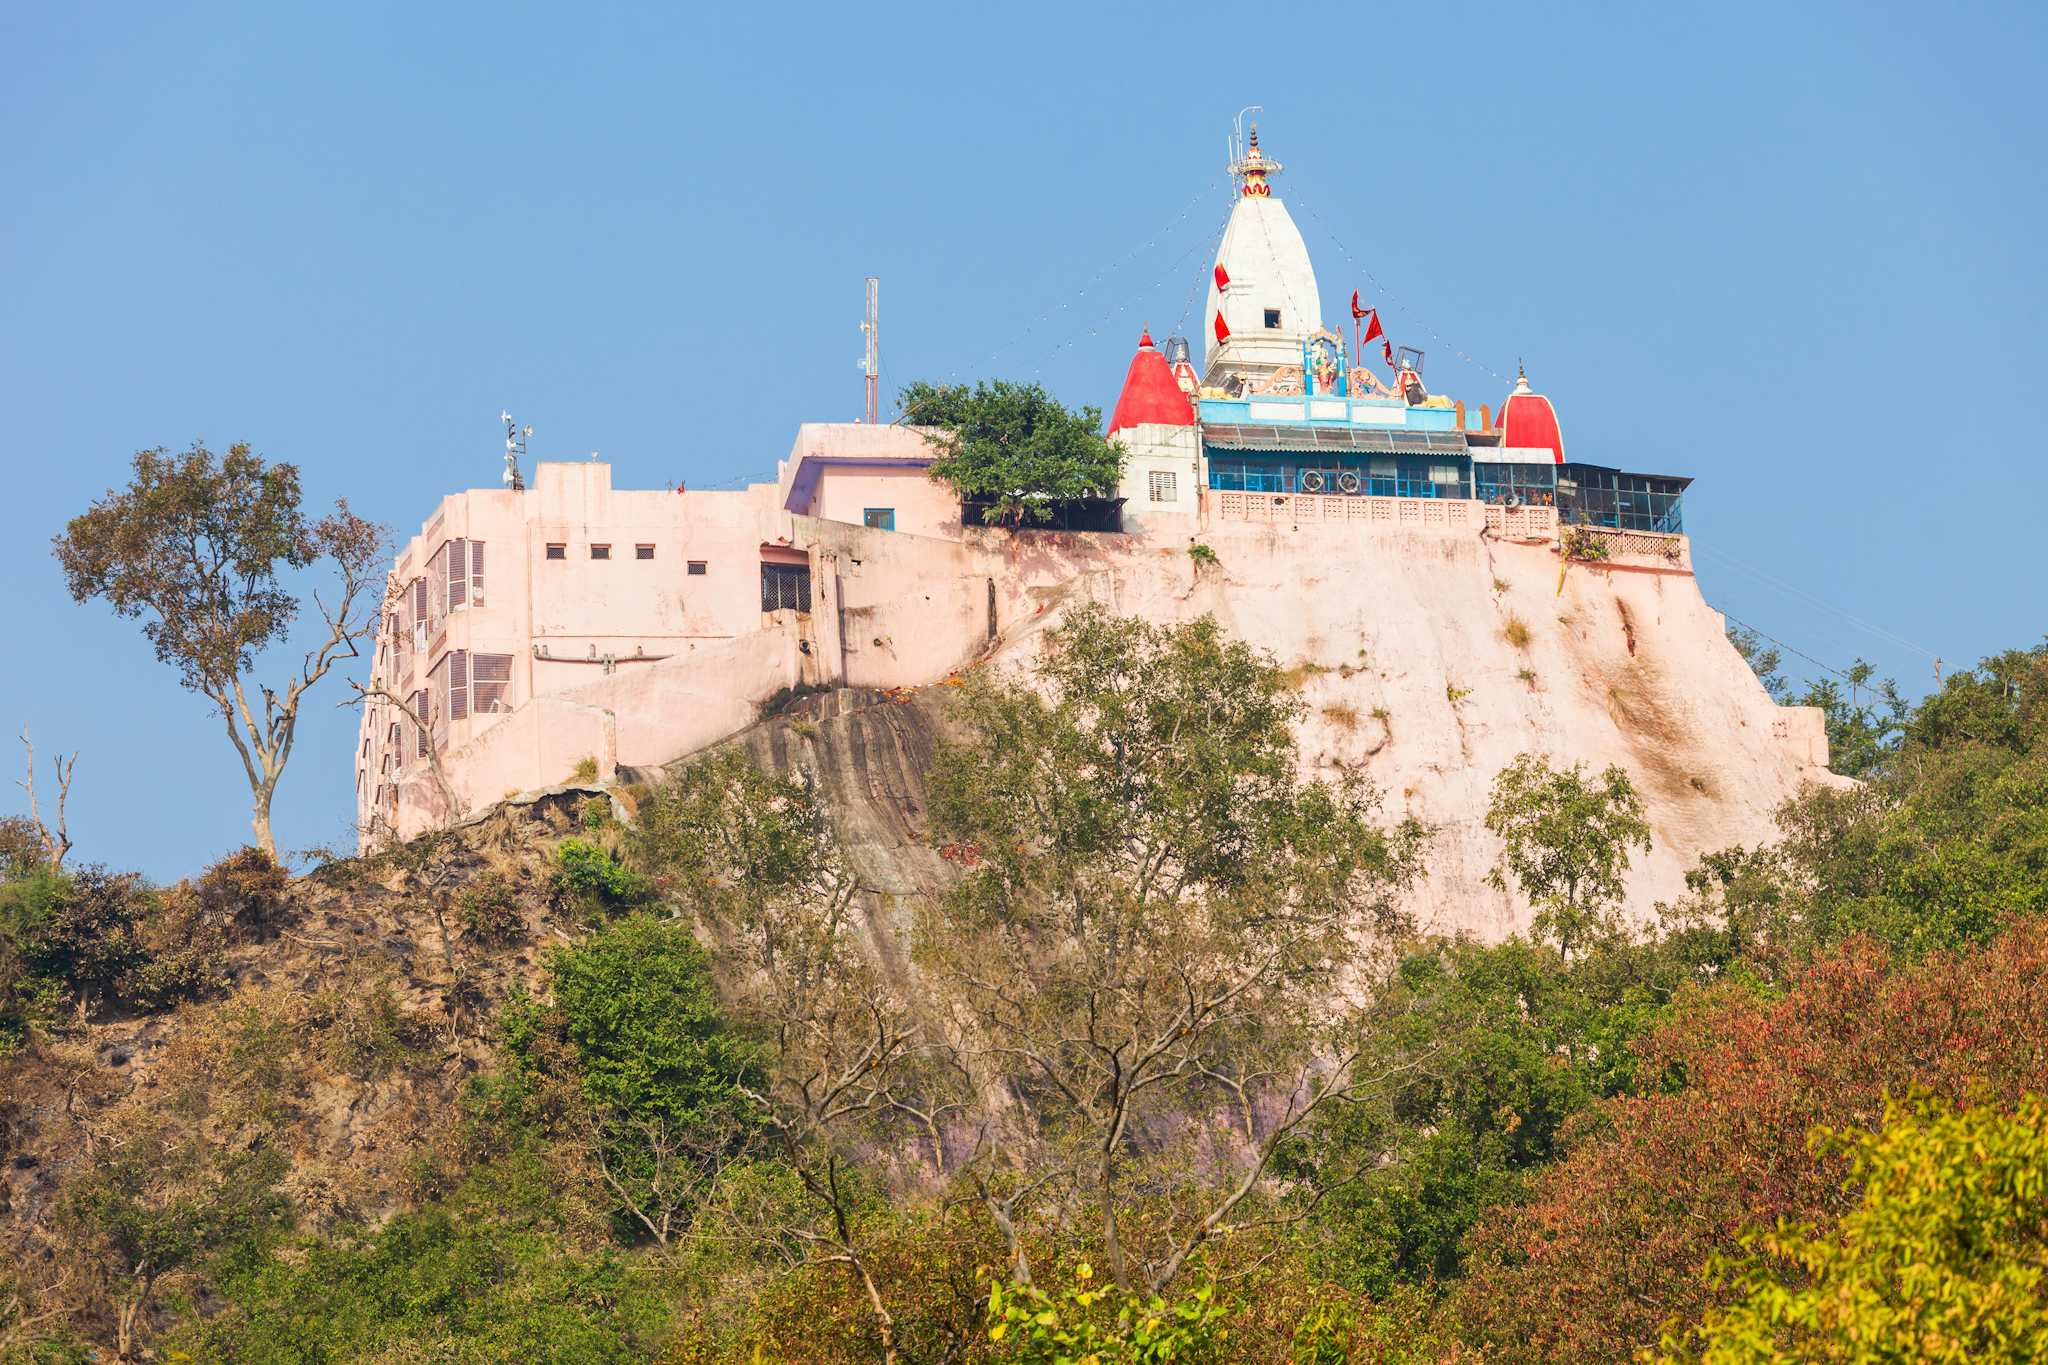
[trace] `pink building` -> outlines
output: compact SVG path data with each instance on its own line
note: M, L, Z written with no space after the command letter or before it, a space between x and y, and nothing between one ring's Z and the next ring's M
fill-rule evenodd
M690 677L714 677L722 691L627 723L628 731L650 727L681 738L712 732L777 689L827 679L815 656L811 555L793 541L795 524L819 519L912 536L959 538L959 504L925 476L932 450L919 432L897 426L803 425L776 482L733 491L615 490L608 463L540 463L528 487L448 495L395 560L372 665L373 689L393 694L365 706L356 767L358 820L366 843L395 831L405 836L450 817L429 759L437 754L464 810L567 779L587 758L607 777L619 761L619 733L603 701L661 665L665 683L685 664ZM634 760L659 762L666 739L628 745Z

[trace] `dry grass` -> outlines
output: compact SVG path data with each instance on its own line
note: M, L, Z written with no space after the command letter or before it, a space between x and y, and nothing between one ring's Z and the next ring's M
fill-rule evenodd
M1360 718L1358 710L1347 702L1332 702L1322 706L1322 714L1331 724L1347 732L1355 730L1359 723Z
M1513 647L1519 649L1526 649L1532 638L1532 633L1526 622L1516 614L1511 612L1506 619L1501 632L1503 638Z
M1300 691L1315 677L1330 671L1325 665L1309 660L1302 660L1283 671L1282 678L1287 687L1295 691Z

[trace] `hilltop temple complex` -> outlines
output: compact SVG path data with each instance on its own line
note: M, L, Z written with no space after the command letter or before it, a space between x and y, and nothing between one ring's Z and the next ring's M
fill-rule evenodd
M898 425L800 424L775 482L733 490L615 490L607 463L541 463L514 487L449 494L395 558L356 761L358 823L365 847L440 825L514 794L666 764L745 729L773 700L810 687L923 687L980 661L1028 667L1042 629L1068 602L1093 601L1167 621L1213 612L1233 632L1305 668L1303 748L1310 763L1364 768L1398 810L1461 828L1435 877L1442 909L1503 930L1518 912L1485 886L1484 784L1519 750L1570 747L1570 758L1624 762L1646 787L1669 850L1640 872L1650 891L1673 890L1696 852L1758 837L1773 806L1805 780L1828 780L1818 713L1774 706L1730 647L1692 579L1682 505L1689 480L1567 450L1560 414L1526 377L1476 410L1427 388L1421 352L1393 346L1353 295L1351 337L1325 323L1317 276L1254 131L1232 168L1236 199L1210 271L1199 371L1185 339L1140 337L1107 426L1129 454L1117 495L1050 530L993 529L930 475L930 433Z

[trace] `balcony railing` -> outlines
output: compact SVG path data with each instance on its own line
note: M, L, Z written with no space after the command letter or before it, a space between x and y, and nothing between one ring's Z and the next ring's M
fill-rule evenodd
M1551 539L1557 532L1556 508L1489 506L1470 499L1393 497L1331 494L1282 494L1211 489L1215 517L1219 520L1294 526L1309 523L1487 529L1506 539Z

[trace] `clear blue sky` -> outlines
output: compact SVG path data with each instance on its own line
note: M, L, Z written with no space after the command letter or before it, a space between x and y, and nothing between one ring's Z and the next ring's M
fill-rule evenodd
M1832 665L1862 654L1918 690L1932 665L1839 612L1955 662L2040 638L2045 622L2040 447L2048 47L2042 5L1549 6L1072 6L8 5L0 8L0 387L9 485L0 560L12 613L0 721L82 754L72 804L82 856L172 878L246 838L245 784L215 720L154 661L133 625L68 601L46 543L146 446L241 440L303 467L307 487L411 533L444 491L497 480L502 406L535 425L539 457L605 455L625 485L705 484L772 469L798 422L858 415L861 276L882 277L885 377L1039 377L1068 402L1110 405L1139 326L1199 328L1199 284L1227 207L1220 167L1230 116L1254 101L1333 317L1370 270L1394 341L1424 346L1434 387L1497 405L1504 386L1421 329L1511 377L1518 356L1557 403L1574 456L1696 475L1687 513L1709 599ZM345 842L354 719L316 703L278 800L280 843Z

